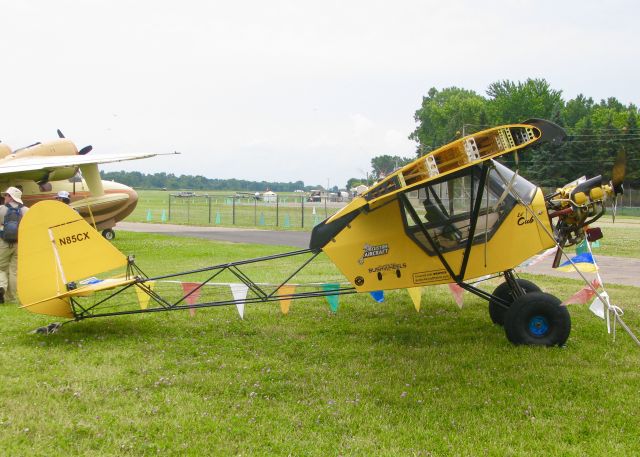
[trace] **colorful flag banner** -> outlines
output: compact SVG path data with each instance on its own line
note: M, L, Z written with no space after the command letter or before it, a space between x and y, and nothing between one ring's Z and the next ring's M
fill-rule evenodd
M140 286L136 286L135 288L140 308L141 309L147 309L150 300L150 296L141 288L145 286L149 289L153 291L155 284L153 281L149 281Z
M455 283L449 283L448 285L451 292L458 307L462 309L463 305L463 295L464 289L457 284Z
M595 278L590 285L586 285L562 303L562 305L575 304L586 304L590 299L596 295L596 292L592 289L597 289L601 286L600 282Z
M576 246L576 254L579 255L585 253L589 253L590 251L588 246L587 244L588 242L585 238L582 242L577 245Z
M197 303L200 297L201 293L201 283L185 282L181 283L185 296L185 300L189 305L193 305ZM195 316L196 310L194 307L190 307L189 312L191 317Z
M325 297L330 306L331 311L335 313L337 312L339 304L339 295L327 295ZM327 283L322 285L322 289L325 291L333 291L339 289L339 284L335 283Z
M598 270L595 260L590 252L586 252L575 256L570 260L563 263L556 269L564 272L572 272L576 269L581 272L594 272Z
M375 301L379 303L380 303L384 302L384 291L380 290L378 291L374 291L370 292L370 294Z
M411 288L407 288L407 290L411 298L415 308L417 312L420 312L421 303L422 287L413 287Z
M596 296L596 297L590 305L589 310L597 316L604 320L605 318L605 304L600 298ZM600 292L600 296L603 298L606 303L606 308L609 309L609 298L607 292Z
M296 289L296 285L289 285L285 284L279 288L276 292L278 296L289 296L293 294ZM290 297L284 298L279 300L281 312L285 315L287 315L289 311L290 305L292 299Z
M245 284L233 283L229 284L234 300L238 301L245 300L248 292L248 288ZM244 313L244 303L237 303L236 306L241 319L243 319Z

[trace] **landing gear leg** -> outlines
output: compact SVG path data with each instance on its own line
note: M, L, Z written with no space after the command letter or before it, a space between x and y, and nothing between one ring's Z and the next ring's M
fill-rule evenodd
M489 301L489 312L492 322L499 325L504 325L504 316L507 311L516 298L532 292L540 292L540 288L532 282L522 279L516 278L511 269L504 272L505 282L501 284L494 290L493 295L504 302L493 299ZM503 304L508 301L508 305Z

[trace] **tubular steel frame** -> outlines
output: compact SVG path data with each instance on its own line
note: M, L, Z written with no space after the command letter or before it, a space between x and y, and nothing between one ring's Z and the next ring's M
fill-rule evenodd
M301 250L216 265L188 271L152 277L148 277L135 263L133 256L129 256L126 274L127 279L135 278L134 282L119 288L106 297L87 307L83 306L77 298L69 297L75 321L91 318L168 311L245 304L261 303L284 300L290 300L357 293L354 287L340 287L333 289L277 295L275 293L319 255L321 251L315 252L310 249ZM314 254L269 293L242 271L238 266L268 261L281 258L297 256L305 254ZM251 298L215 301L192 304L185 304L186 299L225 271L232 274L252 292L257 296ZM213 272L205 281L194 281L200 284L172 304L145 283L203 272ZM137 287L148 295L157 306L149 308L108 312L96 312L98 307L112 299L131 287Z

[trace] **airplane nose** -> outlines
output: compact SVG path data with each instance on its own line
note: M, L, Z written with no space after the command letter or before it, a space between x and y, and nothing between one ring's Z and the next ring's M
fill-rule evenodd
M129 195L129 202L131 206L132 204L134 209L137 204L138 200L138 195L136 191L133 188L127 187L127 192Z

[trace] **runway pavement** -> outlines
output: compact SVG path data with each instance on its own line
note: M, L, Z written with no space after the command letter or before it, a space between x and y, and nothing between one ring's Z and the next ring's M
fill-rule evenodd
M200 238L219 241L273 245L278 245L302 248L308 248L311 232L293 231L280 231L239 228L217 227L204 227L167 224L137 223L120 221L114 229L125 231L152 233L158 233L170 235Z
M151 233L160 233L170 235L201 238L211 240L232 242L277 245L300 248L308 248L311 233L298 231L281 231L220 227L204 227L164 224L120 222L116 225L116 230ZM600 268L600 274L605 284L619 284L640 287L640 259L596 255L596 259ZM568 273L561 272L551 268L552 259L549 258L535 265L517 269L521 272L576 279L581 279L577 272ZM593 274L586 274L587 278L591 278Z

